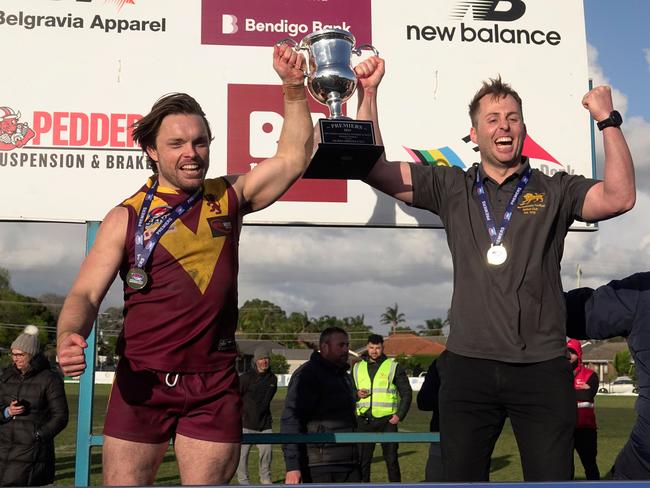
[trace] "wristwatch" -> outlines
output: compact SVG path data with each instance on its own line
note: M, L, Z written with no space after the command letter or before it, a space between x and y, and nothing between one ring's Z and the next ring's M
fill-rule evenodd
M606 118L601 121L597 122L598 129L602 131L605 127L620 127L623 121L621 114L615 110L610 113L608 118Z

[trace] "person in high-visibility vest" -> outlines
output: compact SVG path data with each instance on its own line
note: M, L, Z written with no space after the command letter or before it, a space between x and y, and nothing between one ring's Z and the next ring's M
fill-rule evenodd
M358 431L363 432L398 432L398 423L404 419L410 407L412 396L412 391L405 371L394 359L385 357L384 351L383 336L375 334L368 337L367 358L355 364L353 368L353 378L359 399L357 403ZM398 448L398 443L382 443L382 453L387 466L389 482L401 482L401 475L397 452ZM365 443L360 445L360 456L362 481L369 483L372 459L376 443Z
M586 479L591 480L600 480L600 474L596 460L597 454L597 426L594 407L594 402L600 381L596 373L582 364L582 348L579 340L571 339L566 343L574 373L574 387L576 392L577 410L577 420L574 441L574 447L579 456L584 468Z

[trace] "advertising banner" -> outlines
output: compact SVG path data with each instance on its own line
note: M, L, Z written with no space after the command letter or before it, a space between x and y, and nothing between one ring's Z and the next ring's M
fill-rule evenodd
M56 0L0 0L0 34L9 50L3 64L0 106L0 178L3 186L0 220L75 221L101 220L110 209L138 189L151 172L143 153L131 140L131 124L147 113L158 97L171 92L187 92L200 101L213 131L209 177L248 170L275 151L283 116L280 82L272 67L272 45L287 36L299 41L311 32L332 27L350 30L358 45L372 43L386 61L387 72L380 88L379 109L387 159L468 168L480 158L469 138L468 103L483 81L500 76L520 93L529 136L523 148L535 167L548 174L564 171L592 176L589 115L580 102L588 87L586 43L582 2L515 0L411 0L404 2L377 0ZM301 180L275 205L246 217L246 223L367 226L440 226L436 216L401 205L358 180ZM313 122L330 114L327 107L311 100ZM344 112L355 117L355 95L347 103Z

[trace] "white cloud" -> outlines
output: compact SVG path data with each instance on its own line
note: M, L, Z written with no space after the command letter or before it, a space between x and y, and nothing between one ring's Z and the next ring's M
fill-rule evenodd
M593 86L606 85L611 86L611 82L606 76L602 67L598 62L598 52L596 48L589 44L587 45L588 63L588 70L590 79L592 80ZM625 115L627 111L628 99L622 92L614 87L612 87L612 97L614 105L621 114Z
M650 259L650 221L647 216L650 209L650 122L642 117L625 118L628 102L627 97L613 86L612 91L615 107L625 115L623 130L634 161L637 191L637 202L634 209L625 215L600 223L598 233L571 233L567 239L564 259L562 263L564 284L567 289L574 287L577 281L575 270L579 262L583 271L581 286L598 286L610 280L624 277L635 272L646 270ZM594 81L594 85L610 83L598 61L598 52L592 46L588 46L590 76ZM597 148L598 174L602 176L602 169L604 157L601 134L597 132Z
M263 298L278 304L288 312L306 312L311 316L329 315L344 316L364 315L368 324L377 325L381 314L387 307L397 303L409 322L415 325L433 317L445 317L451 296L451 282L452 272L449 252L443 231L438 229L355 229L268 227L247 227L242 231L240 269L240 304L250 298Z
M0 254L5 262L14 270L24 270L32 268L55 268L79 263L79 258L75 258L75 250L79 257L83 255L84 243L84 225L41 223L0 223ZM77 243L76 249L70 246L74 246L75 238Z

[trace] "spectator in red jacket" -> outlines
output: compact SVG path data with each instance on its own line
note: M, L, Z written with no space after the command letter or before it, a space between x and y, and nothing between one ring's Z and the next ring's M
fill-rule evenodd
M577 411L577 421L576 425L574 447L579 456L585 470L586 480L600 480L600 475L596 460L597 454L597 426L594 407L594 399L598 390L599 382L598 376L593 371L582 364L582 348L579 340L571 339L566 343L574 373L574 388L576 393Z

